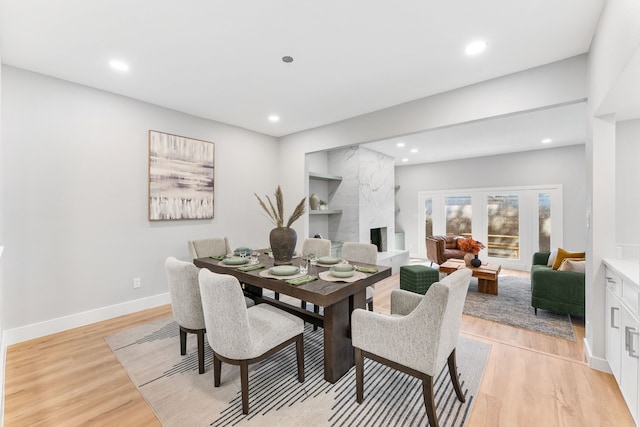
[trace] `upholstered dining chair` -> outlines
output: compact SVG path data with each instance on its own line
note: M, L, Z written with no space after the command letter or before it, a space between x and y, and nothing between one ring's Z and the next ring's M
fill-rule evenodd
M189 255L191 260L199 258L214 256L223 256L231 253L229 242L226 237L217 237L215 238L211 238L199 240L188 241L188 245Z
M447 362L451 380L457 396L461 403L465 401L458 379L456 363L456 350L463 308L472 272L467 268L458 270L440 281L432 284L424 296L400 289L393 290L391 296L391 315L370 312L357 308L352 314L352 340L355 351L356 381L356 401L362 404L364 391L364 357L392 367L422 380L423 397L430 427L438 427L434 400L433 379Z
M168 257L165 262L165 267L174 319L179 326L180 338L180 349L181 355L186 355L187 333L195 334L197 338L198 356L198 366L200 375L205 372L204 361L204 335L206 331L198 279L199 268L192 263L181 261L173 257ZM245 305L250 306L255 305L255 301L245 297Z
M327 239L315 238L307 238L303 241L302 252L302 258L306 257L310 255L315 255L316 257L327 256L331 256L331 240ZM314 304L314 312L319 314L319 306ZM301 301L301 308L306 308L306 301ZM313 331L317 330L317 326L314 325Z
M377 264L377 245L368 243L344 242L341 251L341 258L351 262L356 262L375 265ZM373 312L373 298L375 290L373 286L366 287L366 303L369 310Z
M222 362L240 366L242 409L244 414L249 414L249 401L248 366L274 354L292 344L296 343L297 373L299 382L304 382L303 320L282 310L267 304L260 304L247 308L243 300L243 294L237 279L230 275L217 274L203 268L199 274L200 289L207 333L210 338L209 342L214 354L214 387L220 387L221 367Z

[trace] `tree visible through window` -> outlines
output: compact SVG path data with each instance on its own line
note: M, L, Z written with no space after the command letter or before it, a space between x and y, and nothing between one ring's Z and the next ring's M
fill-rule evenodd
M457 235L470 237L472 234L472 200L471 196L450 196L445 198L446 235Z

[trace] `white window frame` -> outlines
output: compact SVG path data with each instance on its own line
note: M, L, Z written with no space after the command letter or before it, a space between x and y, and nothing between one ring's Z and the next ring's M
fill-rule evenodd
M488 256L486 248L480 252L479 257L486 262L496 263L506 268L521 270L529 270L533 253L538 250L539 234L538 219L539 193L550 193L551 219L551 248L563 247L563 189L561 184L547 185L521 186L422 191L418 192L418 230L421 236L425 236L425 203L428 198L432 198L433 211L432 215L434 235L445 235L446 223L444 204L445 197L452 196L472 196L472 227L474 239L484 242L488 242L487 229L487 195L518 195L520 216L519 225L520 230L519 253L519 259L493 258ZM419 256L426 259L426 245L419 245Z

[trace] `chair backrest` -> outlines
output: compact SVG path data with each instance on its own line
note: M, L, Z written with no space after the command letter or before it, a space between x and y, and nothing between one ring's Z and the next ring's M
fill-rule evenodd
M213 350L222 356L234 359L247 359L252 347L252 343L249 325L249 318L243 292L238 280L233 276L214 273L206 269L202 269L199 274L200 289L208 340Z
M375 265L377 264L377 246L373 244L367 243L344 242L341 251L341 258L351 262L356 262Z
M405 327L416 332L416 336L411 341L416 344L415 354L425 355L418 357L410 356L408 361L399 362L432 376L437 374L457 344L463 309L472 273L470 269L460 269L431 285L418 306L406 316L407 325ZM411 326L411 322L416 324Z
M316 255L317 257L322 256L331 256L331 241L327 239L311 238L306 238L303 243L302 252L302 256L306 256L312 254Z
M205 325L200 293L198 278L199 268L192 263L181 261L173 257L168 257L165 262L165 267L171 301L174 320L181 326L188 329L204 329Z
M212 238L192 241L188 241L188 247L190 259L193 259L214 256L223 256L228 254L231 252L228 240L226 237L219 237L217 238Z

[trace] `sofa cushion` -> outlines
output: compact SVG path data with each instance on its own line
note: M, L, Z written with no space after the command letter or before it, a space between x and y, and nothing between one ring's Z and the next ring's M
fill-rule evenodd
M558 248L558 251L557 256L553 264L553 269L556 270L559 268L565 258L585 258L585 252L569 252L561 248Z
M586 260L580 258L565 258L564 260L558 269L560 271L570 271L574 272L585 273Z
M554 263L557 256L558 249L556 248L557 249L553 249L550 254L548 259L547 264L550 267L552 267Z

